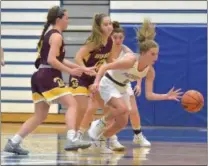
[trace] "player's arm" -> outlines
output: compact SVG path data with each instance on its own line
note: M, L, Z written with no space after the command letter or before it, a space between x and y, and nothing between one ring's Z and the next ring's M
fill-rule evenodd
M107 70L123 69L128 69L132 67L136 61L136 57L133 54L129 53L125 56L125 57L119 60L115 61L111 63L106 64L101 66L96 76L95 82L97 85L100 81L100 80Z
M75 59L75 63L81 66L85 66L84 62L83 61L85 57L89 56L89 54L93 49L94 45L93 47L93 43L88 43L90 44L87 44L81 47L77 53L76 52Z
M64 57L63 64L70 68L80 68L80 66L76 64L71 62L65 58Z
M60 34L56 33L55 33L53 34L52 34L49 40L50 46L49 54L48 57L47 62L54 68L63 72L69 73L71 72L70 69L59 61L58 62L57 57L60 53L60 48L62 44L62 36Z
M1 64L3 67L5 62L4 61L4 52L2 46L1 48Z
M145 93L147 100L166 100L168 99L168 95L166 94L157 94L153 92L153 87L155 76L155 71L153 67L150 67L150 68L146 77L145 84Z

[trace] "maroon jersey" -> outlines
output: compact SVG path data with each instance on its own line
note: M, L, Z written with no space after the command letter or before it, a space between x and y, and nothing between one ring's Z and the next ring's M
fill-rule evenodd
M106 45L101 47L99 48L101 49L94 50L90 52L88 56L83 59L85 60L83 60L86 67L90 67L95 66L98 68L95 70L98 70L100 66L106 62L106 58L107 59L112 48L112 44L113 44L111 37L109 37Z
M38 68L40 64L49 65L47 62L48 56L50 49L50 47L49 40L52 34L57 33L61 34L58 30L54 29L50 29L52 30L48 31L44 37L40 51L40 56L36 59L35 64L36 68ZM60 48L60 55L56 58L61 62L62 62L65 56L64 43L63 39L62 41L62 44Z
M101 65L103 65L106 61L106 60L109 56L110 52L112 48L113 42L111 38L112 37L109 37L106 45L101 47L99 48L101 49L94 50L90 52L88 56L84 58L83 63L84 61L85 66L90 67L94 66L98 67L96 68L97 72ZM92 83L93 85L94 79L95 81L95 76L90 76L83 73L81 77L76 77L70 76L69 81L69 87L71 87L74 89L78 88L79 87L85 87L87 90ZM80 92L81 94L86 93L84 92ZM76 91L75 94L73 95L76 95ZM77 93L79 93L78 91Z

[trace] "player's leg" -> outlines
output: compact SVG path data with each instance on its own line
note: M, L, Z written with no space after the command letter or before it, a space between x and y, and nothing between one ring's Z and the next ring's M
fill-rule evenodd
M140 144L142 146L151 146L151 144L143 135L141 130L141 126L140 117L136 101L135 96L132 95L130 98L130 101L132 108L130 112L130 120L132 127L132 128L134 132L134 137L133 142L136 144Z
M25 122L24 123L16 134L10 139L9 139L7 144L6 145L4 149L5 152L15 153L21 155L26 155L30 152L28 151L23 149L20 145L24 138L34 130L45 120L48 114L49 106L49 105L42 101L43 102L36 103L35 106L35 112L31 118L30 118Z
M106 126L107 123L105 122L103 118L99 120L93 121L90 128L88 132L89 132L90 137L94 139L95 141L96 139L95 144L99 143L101 150L100 148L100 153L112 153L112 151L106 147L106 139L109 138L117 133L122 129L125 127L128 122L128 109L122 97L120 98L116 98L114 97L109 100L108 105L114 108L110 111L113 112L113 116L115 120L114 120L112 124L108 126Z
M37 72L35 73L34 73L31 79L32 96L33 98L34 103L35 111L32 117L27 120L21 127L19 131L10 139L8 141L4 149L4 151L18 154L22 155L26 155L30 152L26 150L25 150L22 148L21 148L20 144L25 137L30 133L40 124L44 121L47 116L49 109L49 105L46 103L44 98L38 89L38 83L36 79L38 72Z
M69 81L69 89L72 94L76 100L77 104L77 109L75 119L76 117L76 120L75 129L67 131L68 139L72 139L71 140L76 137L77 130L79 129L81 123L83 118L84 118L85 113L88 107L88 103L89 95L88 84L90 84L81 77L74 77L70 76Z

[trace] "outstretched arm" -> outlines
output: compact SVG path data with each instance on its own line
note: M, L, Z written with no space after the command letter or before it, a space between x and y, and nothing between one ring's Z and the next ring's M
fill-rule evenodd
M173 90L175 89L173 88L166 94L158 94L153 92L153 85L155 77L155 71L153 67L151 67L146 77L145 86L145 94L147 99L150 100L174 100L179 101L180 95L183 93L179 91L182 89Z

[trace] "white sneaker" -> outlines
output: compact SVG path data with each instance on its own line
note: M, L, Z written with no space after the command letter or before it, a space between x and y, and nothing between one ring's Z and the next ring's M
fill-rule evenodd
M151 143L144 137L142 133L141 133L137 135L135 133L133 141L134 144L139 144L141 146L151 146Z
M89 127L88 133L91 138L95 140L99 140L100 137L103 133L103 129L105 128L105 124L100 120L95 120L97 121L93 121L90 128Z
M103 154L113 154L113 151L107 147L106 140L100 140L100 153Z
M97 140L92 142L90 147L88 148L91 152L92 151L96 153L107 154L111 154L114 152L112 150L107 147L106 140Z
M125 150L125 146L124 146L118 141L118 137L115 135L113 135L113 136L109 138L109 148L114 151L121 151Z

